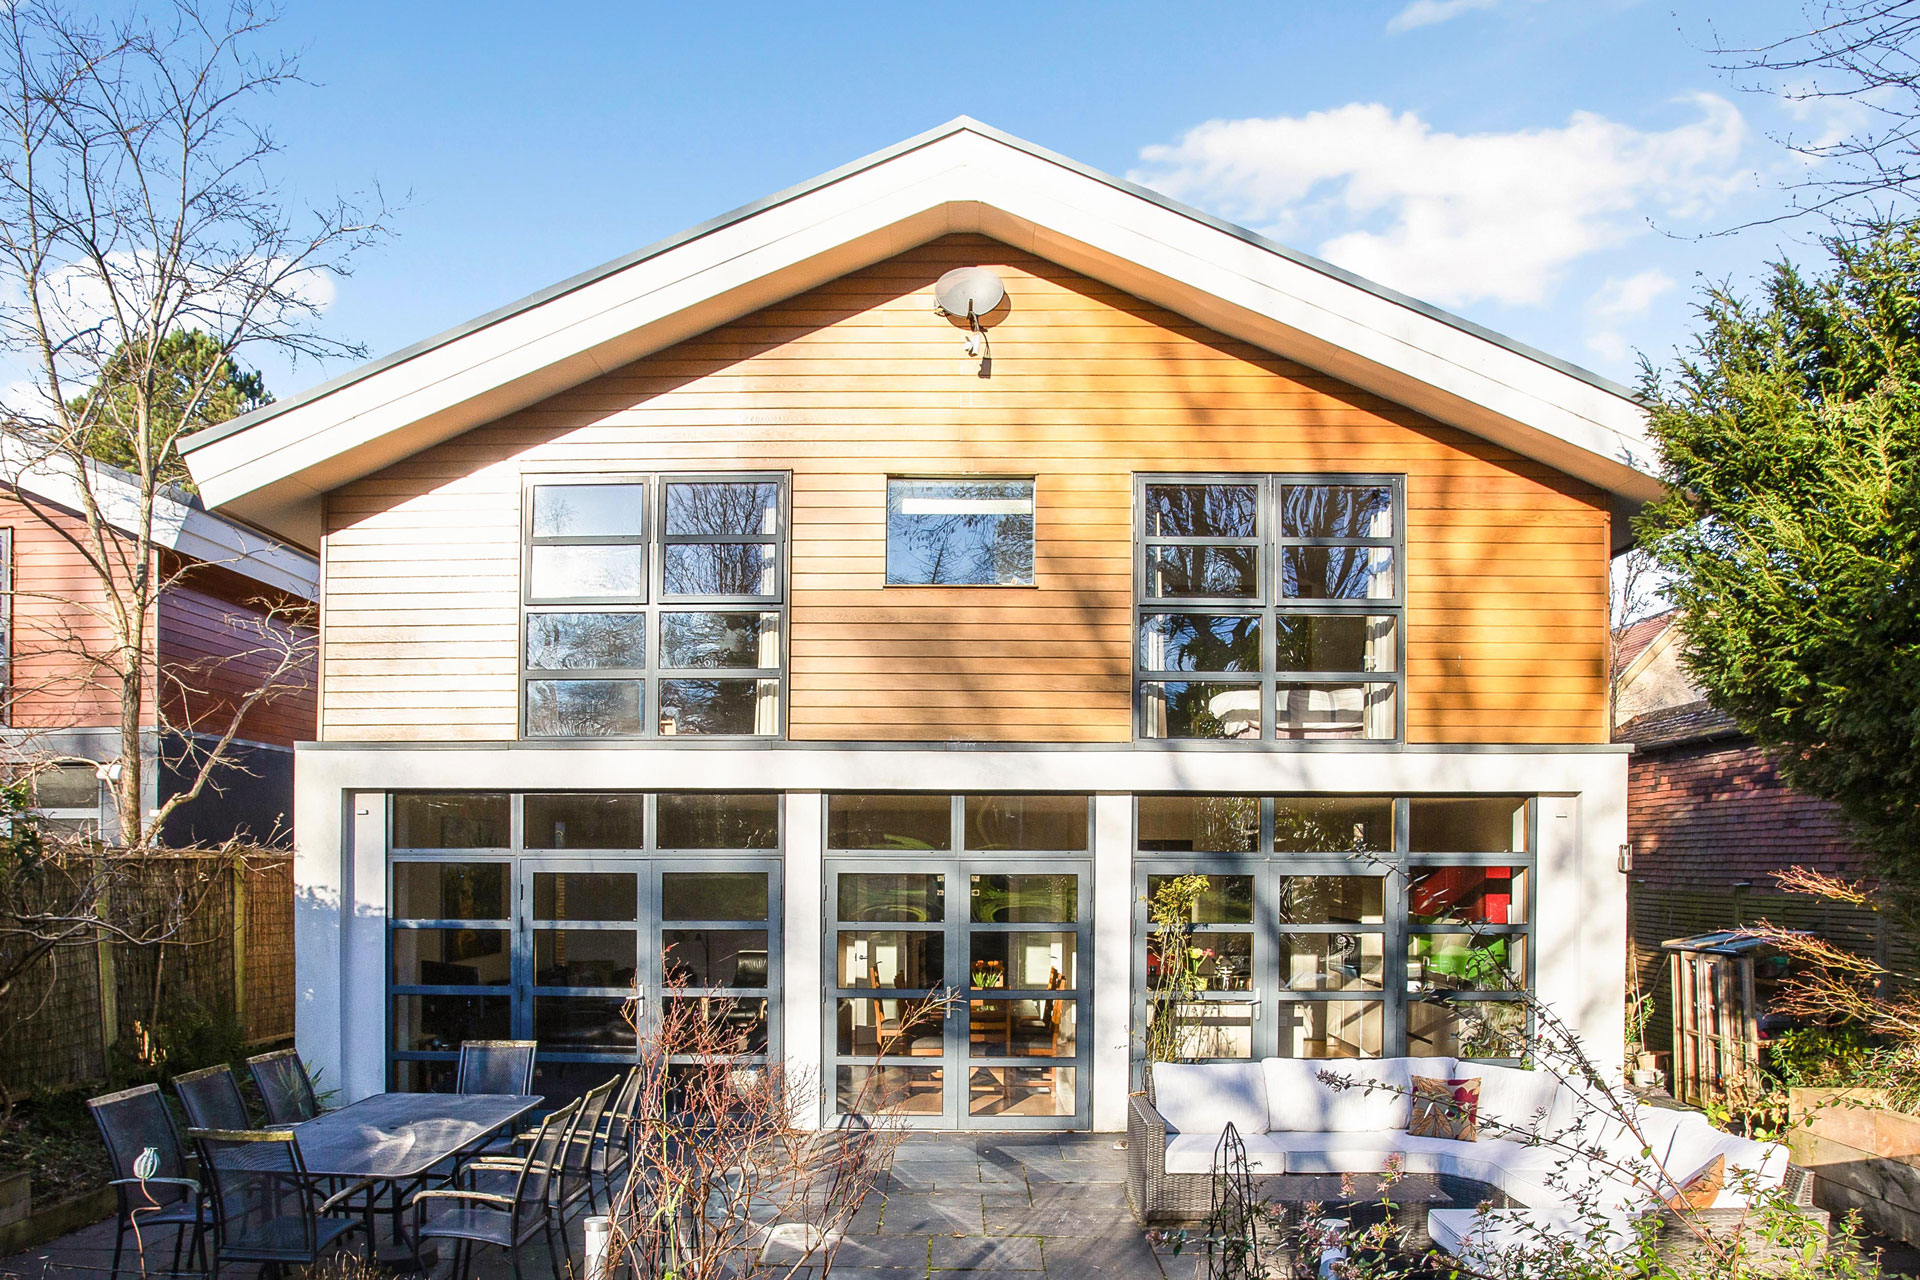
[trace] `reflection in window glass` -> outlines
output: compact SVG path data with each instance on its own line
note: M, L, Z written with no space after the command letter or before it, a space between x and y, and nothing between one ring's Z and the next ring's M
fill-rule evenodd
M1527 849L1526 802L1520 797L1448 797L1444 798L1414 798L1410 803L1410 849L1416 853L1518 852Z
M1139 849L1153 851L1210 852L1242 853L1255 851L1260 835L1259 801L1255 797L1235 796L1174 795L1142 796L1137 801Z
M763 872L703 872L664 872L661 879L662 919L671 920L759 921L768 919L769 903L768 875Z
M1279 1054L1283 1057L1318 1059L1382 1056L1385 1007L1379 1001L1329 1000L1282 1002L1279 1007ZM1436 1051L1410 1048L1409 1052L1428 1054Z
M1384 921L1386 876L1289 876L1279 881L1278 918L1282 925L1379 924Z
M747 543L685 543L667 545L663 551L663 589L668 597L752 597L771 598L777 594L777 547L773 544Z
M769 669L779 666L779 614L759 612L673 612L662 612L660 666L674 668Z
M952 846L951 798L946 795L892 794L835 794L827 797L828 847L835 849L860 850L943 850Z
M1318 684L1283 682L1276 686L1275 735L1281 740L1391 739L1397 731L1397 686L1389 683Z
M543 544L532 547L529 559L529 598L538 601L617 599L638 599L644 594L645 578L644 548L639 545Z
M1072 875L975 875L970 876L970 920L979 923L1071 923L1077 919L1078 876Z
M392 983L403 986L506 986L511 980L508 930L463 928L459 929L396 929L392 931Z
M888 994L836 1001L836 1046L838 1054L868 1057L884 1056L939 1057L943 1051L944 991L924 996Z
M393 915L395 919L502 920L509 918L510 869L507 863L397 862L393 863Z
M969 1072L969 1114L978 1117L1019 1116L1072 1116L1076 1114L1077 1068L1067 1065L1019 1066L977 1066ZM1072 1044L1072 1036L1057 1029L1050 1031L1034 1031L1030 1037L1017 1032L1017 1046L1035 1042L1047 1047L1030 1050L1016 1046L1016 1054L1052 1054L1054 1044ZM1023 1028L1043 1026L1041 1022L1031 1018L1020 1024ZM1071 1022L1072 1007L1067 1005L1059 1015Z
M1217 547L1178 545L1172 546L1154 545L1148 551L1146 595L1151 599L1250 599L1259 596L1257 548L1234 546Z
M1410 990L1425 992L1462 991L1510 991L1522 989L1526 983L1525 936L1517 934L1481 934L1461 932L1412 934L1407 941L1408 978Z
M532 999L534 1036L545 1050L565 1052L608 1052L631 1048L637 1039L626 999L618 996L541 996Z
M630 921L637 918L638 876L630 872L535 872L532 877L533 898L532 909L534 917L541 920L597 921Z
M885 1066L840 1066L835 1071L836 1110L841 1114L860 1115L939 1116L944 1110L943 1071L940 1067L889 1065Z
M642 849L644 842L644 798L638 793L570 793L534 794L524 797L525 847L532 849Z
M777 536L779 532L779 484L771 480L743 481L672 481L665 485L666 533L670 536L680 535L737 536Z
M929 923L944 920L944 877L937 874L899 873L840 874L838 878L838 917L841 921L865 923L891 922L900 923Z
M1029 479L982 481L889 479L888 483L887 582L891 585L1032 585L1034 581L1034 482Z
M774 793L662 793L656 799L656 846L661 849L770 849L779 847L778 795Z
M1281 934L1278 939L1282 984L1292 990L1381 990L1383 983L1385 940L1383 933L1339 932L1335 933Z
M1392 615L1337 614L1283 614L1276 617L1277 648L1277 670L1284 672L1393 672L1397 664L1396 621Z
M1396 595L1392 548L1380 547L1345 547L1289 546L1282 549L1281 568L1281 595L1291 599L1361 600L1390 600Z
M1253 918L1254 878L1249 875L1206 875L1206 888L1194 897L1189 917L1194 924L1210 924L1251 923ZM1158 902L1169 883L1179 878L1167 875L1149 875L1148 880L1148 897L1150 902Z
M1414 867L1409 874L1408 911L1411 922L1422 924L1469 924L1510 925L1526 922L1527 890L1525 869L1512 867Z
M645 666L645 614L572 612L568 613L529 613L527 620L526 665L533 669L637 669Z
M1142 670L1229 672L1259 672L1261 668L1261 632L1259 616L1179 613L1146 615L1140 623L1138 663Z
M642 537L645 531L644 484L571 484L567 485L535 485L532 491L533 518L532 531L535 538L562 537Z
M666 929L661 935L667 977L689 989L714 988L765 989L769 981L768 933L764 930Z
M1070 991L1076 986L1077 958L1077 934L1070 932L1006 931L979 929L969 931L969 988L976 990L1001 989L1042 989Z
M663 679L659 681L659 733L664 736L685 735L761 735L778 732L778 681L746 679Z
M944 982L944 935L936 931L842 931L838 935L837 971L842 988L932 989Z
M1277 852L1322 852L1337 853L1386 852L1393 849L1393 801L1385 797L1281 797L1275 800L1275 838Z
M1251 484L1217 483L1153 483L1145 486L1145 528L1148 537L1251 538L1258 535L1259 486Z
M1253 1058L1253 1022L1259 1006L1253 1002L1155 1001L1149 1009L1152 1042L1173 1045L1173 1056L1182 1060L1245 1060Z
M93 764L56 764L37 769L32 776L35 807L48 810L98 810L101 802L101 781Z
M531 679L527 681L527 737L570 736L632 736L641 733L644 680Z
M1186 956L1172 952L1168 935L1158 932L1150 933L1147 944L1147 977L1149 990L1163 989L1178 982L1183 988L1189 981L1198 982L1200 990L1228 992L1246 991L1252 989L1253 937L1252 932L1220 932L1197 930L1188 937Z
M462 996L440 995L396 995L391 998L391 1045L396 1051L453 1052L467 1040L509 1038L512 1033L511 1002L507 996Z
M532 931L534 946L534 986L558 988L630 988L635 980L638 951L638 933L633 930L579 930L539 929Z
M1088 848L1089 797L1080 795L988 795L965 797L965 847L970 850L991 851L1082 851Z
M1259 738L1261 731L1261 696L1259 684L1216 681L1143 682L1140 687L1143 737L1173 739L1238 739Z
M393 843L396 848L440 849L477 848L506 848L510 841L508 796L498 793L398 793L393 796Z
M1526 1008L1522 1002L1501 1000L1457 1001L1435 998L1408 1002L1408 1053L1417 1056L1444 1056L1503 1059L1519 1058L1525 1053Z
M1281 537L1288 538L1336 539L1390 538L1394 535L1391 488L1385 485L1285 484L1281 494Z

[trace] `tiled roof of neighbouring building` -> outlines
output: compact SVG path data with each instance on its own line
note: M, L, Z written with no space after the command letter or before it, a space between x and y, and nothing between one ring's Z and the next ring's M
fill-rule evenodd
M1678 609L1670 609L1661 613L1631 623L1621 632L1615 646L1614 663L1616 672L1626 668L1677 618Z
M1731 717L1703 700L1644 713L1619 726L1614 735L1615 741L1632 743L1640 750L1723 737L1741 736L1741 732Z

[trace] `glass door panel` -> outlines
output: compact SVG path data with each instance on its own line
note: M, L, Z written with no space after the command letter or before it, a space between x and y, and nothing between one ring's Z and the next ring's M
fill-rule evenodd
M965 1023L968 1084L967 1118L976 1127L1020 1126L1038 1121L1071 1121L1081 1113L1081 1068L1078 1033L1083 996L1079 964L1080 922L1085 918L1088 877L1081 873L1013 871L975 861L967 866L969 909L966 927L969 986Z
M529 856L520 863L522 907L517 987L516 1035L540 1042L535 1089L556 1104L605 1078L620 1062L632 1060L638 1023L652 976L644 940L652 931L644 927L642 863Z
M718 868L709 863L675 861L659 864L657 888L661 965L659 995L664 1009L683 1014L686 1026L701 1026L700 1042L763 1065L769 1056L773 990L771 974L777 928L772 912L779 895L772 865Z

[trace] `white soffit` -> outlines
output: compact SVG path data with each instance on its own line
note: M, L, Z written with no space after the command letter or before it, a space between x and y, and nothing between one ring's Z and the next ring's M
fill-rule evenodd
M981 232L1553 466L1634 504L1659 495L1643 410L1625 389L1156 195L963 119L525 300L286 401L194 435L183 451L205 501L297 543L318 546L320 494L439 442L731 320L952 232Z

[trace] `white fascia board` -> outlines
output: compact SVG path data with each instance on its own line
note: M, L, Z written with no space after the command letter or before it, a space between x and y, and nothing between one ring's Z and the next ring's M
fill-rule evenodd
M312 601L318 597L318 567L316 559L265 535L233 523L162 491L154 494L151 537L154 544L199 561L224 567L275 589ZM23 458L19 441L10 440L0 451L0 480L38 499L79 515L85 511L84 485L72 459L60 453ZM91 492L102 519L114 530L138 538L140 525L140 491L136 480L105 464L89 463L85 489Z
M188 463L207 501L317 545L319 493L679 341L952 231L982 231L1545 462L1633 501L1658 496L1641 408L1630 399L1498 342L1293 259L1169 205L980 133L961 129L757 212L431 348L248 427L189 449Z

